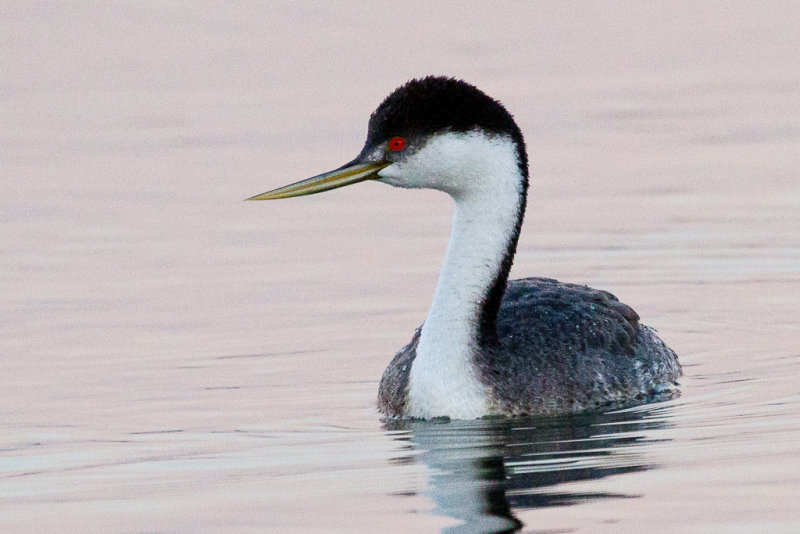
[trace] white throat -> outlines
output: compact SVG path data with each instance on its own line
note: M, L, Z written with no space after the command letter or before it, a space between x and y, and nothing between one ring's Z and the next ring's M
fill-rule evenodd
M475 359L479 352L478 339L482 307L488 292L499 272L517 223L522 191L522 183L515 144L509 139L475 132L467 134L444 134L433 139L414 157L416 169L403 166L389 174L392 182L413 172L429 174L424 180L435 181L435 187L449 193L456 202L451 235L432 305L425 321L410 373L407 415L420 418L446 416L457 419L472 419L491 414L491 403L485 387L479 379Z

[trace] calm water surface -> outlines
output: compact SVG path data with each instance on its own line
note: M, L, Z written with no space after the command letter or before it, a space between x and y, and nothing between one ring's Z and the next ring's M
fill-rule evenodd
M30 2L0 10L0 532L608 532L800 532L800 114L800 11L794 2L752 6L647 4L538 3L534 6L389 3L342 7L299 4L276 9L251 4L105 3L55 6ZM348 162L361 148L369 113L389 91L408 78L429 73L455 74L506 102L526 134L534 180L513 277L547 276L610 290L630 305L678 352L685 369L680 398L625 410L556 420L386 423L375 413L375 398L382 369L426 315L449 231L450 201L437 193L400 191L375 183L279 203L243 203L240 199Z

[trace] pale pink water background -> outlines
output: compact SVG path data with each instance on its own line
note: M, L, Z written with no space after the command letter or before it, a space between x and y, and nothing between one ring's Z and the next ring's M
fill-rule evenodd
M513 277L546 276L608 289L630 304L679 353L685 369L681 398L626 414L648 424L592 424L611 431L612 445L593 450L591 439L563 440L569 462L506 459L506 473L523 487L507 493L513 514L532 532L799 532L800 512L800 9L796 3L492 3L313 3L276 7L245 3L98 2L75 5L22 2L0 8L0 532L434 532L458 522L458 506L479 500L468 480L456 482L458 504L446 499L451 427L386 429L373 406L381 371L426 315L449 230L450 201L437 193L400 191L375 182L282 203L243 203L243 198L340 165L360 151L369 113L391 89L411 77L434 73L461 76L503 101L516 116L529 144L533 185ZM535 476L632 464L631 472L543 483ZM468 427L460 453L479 457L487 435ZM563 506L514 504L524 496L564 497Z

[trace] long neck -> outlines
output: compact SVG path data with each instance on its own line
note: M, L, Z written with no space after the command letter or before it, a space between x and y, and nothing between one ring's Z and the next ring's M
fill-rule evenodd
M498 140L477 135L457 138L448 148L461 146L464 150L457 152L460 172L450 174L442 183L441 189L447 191L456 201L452 232L432 305L422 328L414 362L410 371L407 415L425 418L444 416L462 419L471 419L492 413L491 400L476 362L483 355L490 354L498 342L496 323L501 299L505 290L524 212L527 183L526 163L521 138L516 144L508 139ZM443 150L439 153L442 158L457 151ZM522 147L520 156L516 147Z
M491 345L497 342L496 320L501 300L505 290L524 212L524 195L518 177L513 180L496 180L497 187L477 195L465 195L457 198L451 235L432 305L422 330L422 339L465 349L478 346Z

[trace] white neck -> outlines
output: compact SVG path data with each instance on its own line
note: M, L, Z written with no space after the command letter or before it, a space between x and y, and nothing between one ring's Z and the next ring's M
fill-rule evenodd
M488 292L500 271L516 226L519 215L522 186L515 145L508 139L481 136L470 142L470 157L460 165L458 177L451 180L448 191L456 202L452 232L432 305L422 329L410 375L408 416L424 418L443 416L461 419L471 419L490 414L491 408L485 388L477 376L474 359L479 349L478 340L482 308ZM445 153L452 153L452 147L441 147Z

